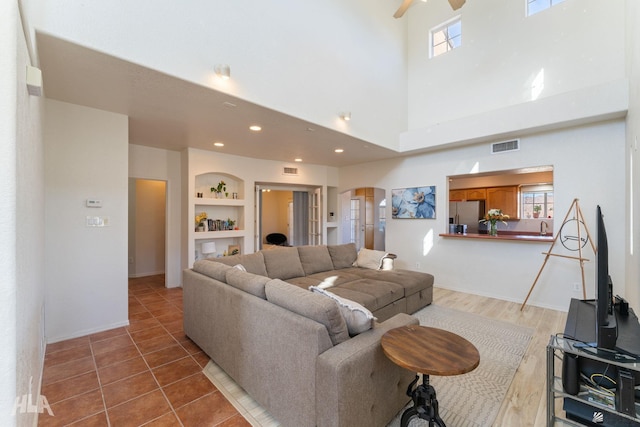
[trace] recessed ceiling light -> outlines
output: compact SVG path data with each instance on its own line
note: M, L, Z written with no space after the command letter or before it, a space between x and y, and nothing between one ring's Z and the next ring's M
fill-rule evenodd
M303 161L302 158L295 158L294 161L297 162L301 162Z
M258 132L262 130L261 126L257 125L251 125L249 128L251 131Z
M333 151L336 153L343 153L344 151L344 149L338 148Z
M219 147L223 147L225 144L222 142L214 142L214 146Z

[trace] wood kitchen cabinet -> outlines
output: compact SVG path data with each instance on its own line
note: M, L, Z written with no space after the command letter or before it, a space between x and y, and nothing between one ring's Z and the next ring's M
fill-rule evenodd
M518 211L518 186L503 186L499 187L479 188L471 188L450 190L449 197L449 201L464 201L485 200L485 209L500 209L503 213L508 215L513 219L519 218Z
M470 189L462 189L450 190L449 201L465 201L486 200L486 188L472 188Z
M466 200L486 200L487 196L486 189L484 188L476 188L472 189L467 189L466 192Z
M490 209L501 209L503 214L509 215L510 217L514 219L518 218L518 186L506 186L504 187L492 187L486 189L486 207L487 211Z
M450 190L449 200L452 201L461 201L466 200L466 190L464 189L461 189L457 190Z

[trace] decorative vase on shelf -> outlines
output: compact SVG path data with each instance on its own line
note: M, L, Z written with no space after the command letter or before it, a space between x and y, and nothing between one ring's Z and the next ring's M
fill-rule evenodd
M489 235L492 236L496 236L498 235L497 226L497 221L490 221L489 224Z
M201 222L198 226L198 231L201 232L207 231L207 226L205 222Z

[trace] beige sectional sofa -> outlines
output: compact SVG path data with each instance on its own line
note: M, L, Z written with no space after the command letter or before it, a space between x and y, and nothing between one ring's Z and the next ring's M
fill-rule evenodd
M405 393L414 373L398 367L385 357L379 341L385 331L418 322L409 314L429 304L432 298L433 275L402 270L381 270L359 267L355 245L348 245L287 247L257 252L252 254L197 261L193 268L183 271L184 332L261 405L284 426L299 427L350 426L385 426L409 400ZM361 305L370 310L378 320L373 322L367 318ZM365 332L350 334L354 322ZM317 293L328 292L332 297ZM317 292L309 292L310 285Z

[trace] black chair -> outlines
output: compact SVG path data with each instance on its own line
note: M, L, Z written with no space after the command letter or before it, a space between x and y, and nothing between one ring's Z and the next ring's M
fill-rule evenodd
M287 237L283 234L279 233L271 233L266 236L266 239L267 243L274 245L282 246L286 246L287 241Z

